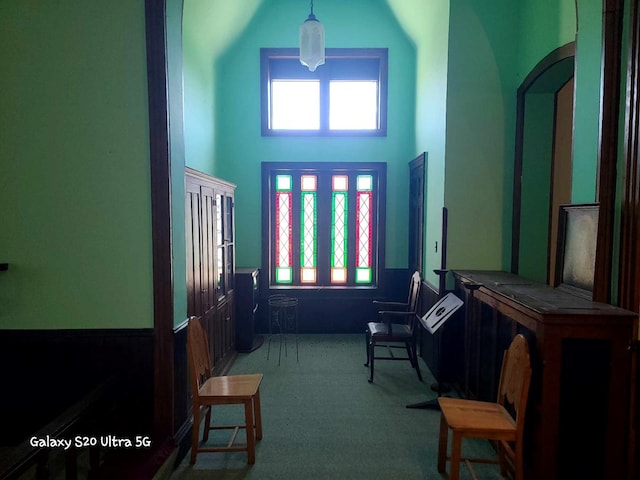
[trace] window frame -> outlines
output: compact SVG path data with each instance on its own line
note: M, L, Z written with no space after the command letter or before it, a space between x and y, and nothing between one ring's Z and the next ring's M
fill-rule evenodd
M261 100L261 130L262 136L317 136L338 137L387 136L388 48L333 48L325 49L325 64L318 67L315 72L311 72L305 67L299 63L299 48L260 48L261 61L260 78ZM275 63L281 61L291 61L291 80L316 79L320 80L320 129L299 130L281 129L275 130L270 127L270 86L275 74L273 72ZM378 84L378 127L374 129L337 129L333 130L329 129L329 84L330 80L376 80ZM372 75L367 75L363 77L346 73L347 68L335 67L336 61L351 60L372 63L377 62L377 79Z
M315 290L320 289L379 289L385 267L386 195L386 177L387 165L383 162L334 162L320 163L298 162L262 162L262 266L266 273L264 277L269 289ZM293 222L292 259L293 279L291 283L275 283L275 249L272 232L276 228L274 200L275 185L272 183L276 175L295 175L294 180L304 174L317 174L319 181L325 182L336 174L347 174L355 179L355 175L370 174L374 176L375 205L372 211L373 222L372 261L372 282L368 284L355 282L356 258L356 247L354 243L348 244L348 281L343 284L332 284L329 279L330 273L331 246L330 235L319 236L317 242L317 283L309 284L300 281L300 222ZM327 231L326 223L331 223L331 212L330 189L326 189L322 194L319 190L317 204L318 232ZM354 212L350 216L348 229L350 233L355 229L355 196L349 199L349 210ZM299 201L295 200L299 204L292 208L292 219L300 218L300 208ZM300 186L293 189L293 199L300 195Z

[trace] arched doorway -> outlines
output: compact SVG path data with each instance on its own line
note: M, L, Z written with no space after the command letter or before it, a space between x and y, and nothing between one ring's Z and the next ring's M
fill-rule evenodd
M512 272L548 284L554 277L555 253L557 217L559 205L571 202L571 193L573 98L575 43L573 42L554 50L536 66L526 78L518 90L517 100L516 151L514 171L514 183Z

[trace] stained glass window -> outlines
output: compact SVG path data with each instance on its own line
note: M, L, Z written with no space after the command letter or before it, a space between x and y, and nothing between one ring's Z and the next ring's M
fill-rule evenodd
M274 286L307 287L376 287L379 269L383 267L384 253L377 250L379 245L385 245L382 238L384 231L378 225L384 218L384 209L379 203L384 194L386 167L381 163L343 163L329 162L319 164L299 163L295 164L272 162L263 164L264 174L263 192L268 195L266 203L269 209L267 225L269 238L263 258L269 269L270 284Z
M276 270L275 275L276 283L291 283L293 279L292 272L292 227L291 223L292 217L292 180L291 175L276 175L276 243L275 247L276 255Z
M317 179L315 175L301 175L301 246L300 253L301 275L301 283L315 283L317 278L317 216L316 201Z

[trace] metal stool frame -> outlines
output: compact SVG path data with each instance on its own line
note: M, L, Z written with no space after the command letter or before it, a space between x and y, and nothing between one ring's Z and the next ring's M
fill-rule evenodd
M267 361L269 358L271 341L274 335L278 335L280 339L278 365L280 365L281 361L282 345L284 340L285 356L287 356L287 347L286 338L287 332L295 332L296 348L296 361L299 362L298 333L298 299L281 294L277 294L269 297L268 301L269 311L269 337L267 353ZM274 329L278 331L274 334Z

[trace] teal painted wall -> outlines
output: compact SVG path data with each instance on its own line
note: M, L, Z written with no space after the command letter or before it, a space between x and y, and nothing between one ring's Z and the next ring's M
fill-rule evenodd
M4 0L0 3L0 106L0 262L9 262L9 271L0 272L0 329L137 328L153 326L151 229L150 212L149 149L144 1L120 0L112 2Z
M518 46L518 54L515 60L518 66L518 78L520 83L538 63L556 48L576 40L576 15L575 0L520 0L520 12L517 42ZM597 6L598 0L586 0L591 2Z
M216 142L216 89L214 84L216 65L219 58L244 30L263 0L242 0L242 4L226 0L184 0L183 17L183 71L184 93L184 126L185 162L187 166L213 175L216 170L215 146Z
M239 20L236 10L218 3L219 14L213 22L221 28L211 28L204 35L185 33L185 92L186 164L238 183L238 239L251 238L238 244L238 265L254 265L260 262L260 247L254 240L259 232L259 161L296 160L306 155L313 161L344 158L340 152L346 152L349 157L373 159L382 155L390 164L389 211L399 213L397 225L388 225L389 240L388 253L389 266L404 266L406 255L404 200L394 189L400 185L393 178L401 172L394 167L426 150L427 156L425 256L424 272L428 281L437 282L432 270L441 266L440 249L434 248L441 238L441 207L449 208L449 267L508 268L510 262L516 89L532 68L552 50L576 39L576 12L573 0L524 0L520 2L502 1L488 5L476 0L401 0L376 1L365 8L358 2L344 3L328 1L316 6L316 13L327 29L327 46L390 46L369 28L360 30L359 25L374 25L378 31L394 28L396 38L409 45L402 79L414 80L413 97L403 90L395 100L390 93L390 104L413 113L414 135L383 139L297 139L261 138L259 132L258 115L258 50L261 46L280 47L297 45L297 26L308 13L291 0L249 3L242 28L220 34L211 33ZM589 155L581 155L575 186L580 191L591 192L595 176L592 147L586 147ZM200 0L185 1L185 29L203 27L209 6ZM576 130L576 139L591 138L597 120L591 111ZM593 67L584 69L582 90L593 106L590 90L597 81ZM594 28L588 25L583 30L583 43L593 42ZM582 6L581 15L597 16L598 5ZM599 63L598 52L583 62ZM387 156L375 142L389 147ZM228 14L229 22L218 20Z
M244 32L215 63L214 95L216 99L214 123L214 174L236 184L236 262L238 266L255 266L261 263L260 222L260 166L263 161L354 162L388 162L386 257L387 268L406 268L407 254L408 162L415 157L415 84L416 74L415 49L397 22L384 1L356 0L345 3L337 0L326 0L315 5L315 14L325 26L327 47L389 47L388 135L384 137L331 138L327 137L262 137L260 131L259 48L264 47L296 47L298 43L298 28L308 14L308 7L295 0L274 0L264 2Z
M590 0L578 0L578 26L576 46L576 80L574 122L572 202L573 203L589 203L596 200L599 125L602 35L602 2Z
M423 277L432 284L437 285L438 279L432 270L441 266L442 209L444 205L445 173L446 117L449 40L449 0L438 0L427 2L420 0L389 0L389 4L394 14L416 46L416 111L415 116L416 139L415 156L422 152L427 152L425 191L425 235ZM439 246L436 251L436 241Z

